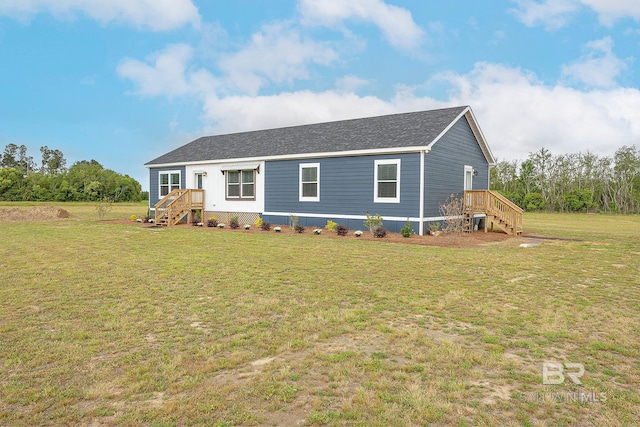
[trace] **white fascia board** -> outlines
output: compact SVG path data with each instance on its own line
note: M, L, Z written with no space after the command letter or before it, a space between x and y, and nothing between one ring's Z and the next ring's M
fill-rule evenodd
M468 106L427 146L427 150L431 150L434 145L457 123L460 118L466 116L473 133L486 159L490 166L496 165L496 161L477 122L477 121L470 107Z
M317 158L344 157L353 156L378 155L428 151L428 147L422 146L411 146L409 147L398 147L378 149L354 150L335 152L303 153L297 154L257 157L236 158L224 159L213 159L174 163L145 165L148 168L158 168L182 166L189 165L212 164L230 163L253 162L281 160L291 160Z

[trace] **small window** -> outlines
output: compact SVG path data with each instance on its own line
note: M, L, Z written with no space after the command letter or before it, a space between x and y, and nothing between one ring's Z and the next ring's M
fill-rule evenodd
M374 197L374 202L389 203L400 203L400 159L395 159L393 160L375 160Z
M180 171L170 171L166 172L159 172L159 192L160 198L167 196L172 190L180 189Z
M232 171L226 171L226 177L227 199L236 199L255 200L255 170Z
M299 186L299 201L319 201L319 187L320 167L319 163L309 163L307 164L300 164L299 179L300 177Z

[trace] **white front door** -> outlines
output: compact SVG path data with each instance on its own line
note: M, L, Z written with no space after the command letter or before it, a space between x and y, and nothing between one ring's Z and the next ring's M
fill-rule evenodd
M198 189L203 189L203 173L195 173L195 188Z
M464 171L464 190L472 190L473 188L473 167L469 166L465 166Z
M464 191L471 190L473 189L473 167L471 166L465 165L464 170ZM472 206L472 194L465 194L465 206Z

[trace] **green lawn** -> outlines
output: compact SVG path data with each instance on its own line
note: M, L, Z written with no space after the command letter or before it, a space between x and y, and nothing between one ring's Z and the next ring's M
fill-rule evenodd
M520 248L521 238L470 249L443 248L357 239L331 239L311 234L261 233L188 227L157 229L136 223L100 222L92 204L64 204L79 220L0 224L0 425L172 426L295 425L403 426L408 425L565 425L639 425L640 419L640 216L527 214L524 219L527 232L574 240L546 240L538 247ZM542 384L542 362L581 363L586 368L579 387L567 377L563 385ZM116 205L108 218L146 215L144 204Z

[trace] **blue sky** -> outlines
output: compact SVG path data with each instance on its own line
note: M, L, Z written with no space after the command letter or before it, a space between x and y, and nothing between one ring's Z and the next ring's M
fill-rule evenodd
M41 146L62 150L68 162L95 159L106 167L134 177L148 189L148 178L144 163L199 136L470 104L495 155L500 160L522 159L543 146L558 154L589 150L600 155L612 155L621 145L640 145L640 2L636 0L459 0L455 1L365 0L0 0L0 150L9 143L28 146L29 153L39 162Z

